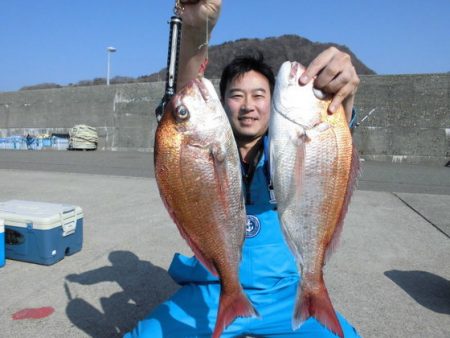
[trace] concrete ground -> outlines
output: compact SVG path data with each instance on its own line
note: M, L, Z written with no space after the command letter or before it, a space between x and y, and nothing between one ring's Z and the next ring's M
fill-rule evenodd
M0 270L0 337L118 337L129 330L155 306L176 290L177 286L168 275L167 270L174 252L191 253L162 205L153 176L152 154L133 152L55 152L0 151L0 201L15 199L75 204L81 206L84 212L84 243L81 251L51 266L46 266L10 260ZM363 162L363 173L346 219L341 245L327 265L325 279L335 307L354 325L363 337L450 337L450 168ZM24 309L38 309L51 308L55 311L45 318L16 320L14 315Z

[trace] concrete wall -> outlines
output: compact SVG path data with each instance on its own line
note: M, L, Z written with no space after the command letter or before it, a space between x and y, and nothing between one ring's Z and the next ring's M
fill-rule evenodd
M355 105L358 111L360 120L373 109L375 110L355 131L354 136L360 152L363 157L370 159L417 163L422 162L430 162L440 164L446 164L450 158L450 74L431 74L429 75L366 76L361 77L361 83Z
M148 151L152 149L154 132L156 127L156 123L153 112L159 102L164 90L163 83L131 84L104 86L82 87L70 87L58 89L34 90L28 91L0 93L0 137L19 135L46 133L67 133L75 124L86 124L97 128L99 136L99 143L98 148L102 150L118 150L133 149Z
M156 124L154 111L163 93L164 82L151 83L53 89L0 93L0 137L18 135L44 133L67 133L75 124L86 124L97 128L99 135L99 150L123 150L127 149L151 151ZM354 137L362 157L369 159L386 161L425 162L444 164L450 159L450 74L431 74L429 75L361 76L361 82L357 96L356 105L360 120L374 108L374 113L356 128Z

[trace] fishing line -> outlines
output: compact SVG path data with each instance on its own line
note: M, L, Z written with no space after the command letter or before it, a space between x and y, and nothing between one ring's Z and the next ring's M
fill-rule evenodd
M209 18L207 15L206 19L206 23L205 21L206 26L205 37L205 42L201 44L198 48L199 50L203 47L206 46L206 57L208 60L208 54L209 36Z
M204 47L206 47L205 58L205 59L200 66L198 73L198 77L201 78L204 74L205 73L209 58L209 53L208 55L209 49L209 18L210 17L206 16L205 26L206 31L205 32L205 42L200 45L199 44L198 50L200 50Z

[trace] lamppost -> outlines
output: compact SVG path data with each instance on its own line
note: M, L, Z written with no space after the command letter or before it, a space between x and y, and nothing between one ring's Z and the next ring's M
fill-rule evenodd
M114 47L107 47L107 82L107 86L111 85L110 84L110 57L111 53L116 52L116 48Z

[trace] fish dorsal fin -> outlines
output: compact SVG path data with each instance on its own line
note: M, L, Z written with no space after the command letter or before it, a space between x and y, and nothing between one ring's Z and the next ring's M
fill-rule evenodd
M325 254L325 263L335 250L339 243L343 227L343 222L348 210L349 203L352 195L357 185L357 179L360 174L360 164L358 152L354 144L352 146L352 154L350 170L349 177L347 185L343 204L338 220L335 231L331 240L327 247Z

